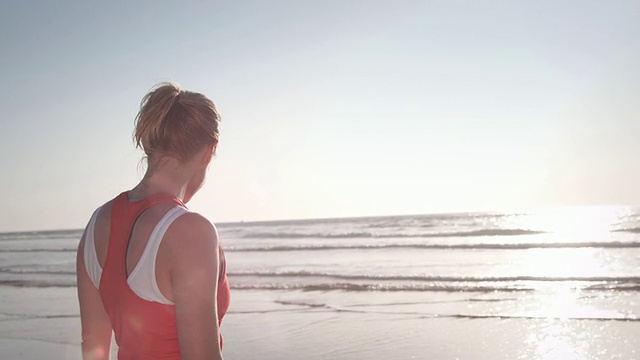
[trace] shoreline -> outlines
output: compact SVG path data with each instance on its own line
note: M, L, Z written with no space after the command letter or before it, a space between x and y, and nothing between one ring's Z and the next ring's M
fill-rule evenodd
M387 312L401 306L458 307L464 304L455 299L446 300L438 294L427 295L435 301L428 303L424 294L399 293L390 298L383 294L310 293L290 291L235 290L232 294L232 305L221 330L225 340L224 356L229 359L304 359L317 360L329 358L341 360L364 359L402 360L407 359L525 359L586 358L628 359L640 357L640 327L637 322L589 321L544 318L530 319L503 319L495 318L463 319L419 316L414 313ZM80 321L77 308L75 288L18 288L1 286L0 292L3 308L0 332L0 344L5 358L20 359L80 359ZM315 306L312 300L323 294L335 299L347 299L361 308L352 308L347 305ZM306 301L295 300L306 296Z

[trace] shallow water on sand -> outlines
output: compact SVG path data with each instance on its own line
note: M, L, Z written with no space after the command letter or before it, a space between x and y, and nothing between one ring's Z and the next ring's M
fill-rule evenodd
M640 330L636 322L536 317L469 317L436 316L432 313L458 313L465 300L449 293L399 293L385 292L342 294L338 292L241 290L233 293L234 301L221 329L225 337L225 358L232 359L450 359L637 359L640 346ZM0 320L0 342L3 358L22 359L79 359L79 322L74 288L32 288L0 287L0 297L3 311Z

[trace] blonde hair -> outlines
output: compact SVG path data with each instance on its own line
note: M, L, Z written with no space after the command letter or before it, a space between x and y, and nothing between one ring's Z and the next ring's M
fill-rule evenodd
M220 116L212 100L200 93L182 90L175 84L167 82L155 85L142 99L140 109L135 120L134 140L137 147L141 148L150 160L154 154L160 153L174 156L182 161L186 161L205 147L218 144Z

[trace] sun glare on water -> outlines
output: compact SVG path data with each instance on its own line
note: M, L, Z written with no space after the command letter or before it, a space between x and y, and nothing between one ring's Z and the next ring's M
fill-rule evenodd
M555 234L557 240L562 242L569 241L603 240L611 231L616 229L616 225L629 214L629 210L624 207L615 207L573 207L549 209L542 211L518 215L506 221L509 226L514 226L520 229L542 231L546 233Z
M526 340L529 346L521 358L554 359L590 359L597 347L589 337L577 336L575 327L580 325L570 319L604 319L624 317L626 315L616 310L599 308L593 301L584 301L590 296L587 287L604 285L609 278L615 279L616 271L620 265L616 259L608 255L607 249L587 245L596 242L611 242L616 231L627 219L630 214L628 209L619 207L584 207L556 209L535 213L519 215L509 220L508 226L544 232L541 241L551 243L585 243L584 247L564 247L534 248L524 251L513 264L514 271L540 281L534 281L535 294L522 315L542 319L531 328Z

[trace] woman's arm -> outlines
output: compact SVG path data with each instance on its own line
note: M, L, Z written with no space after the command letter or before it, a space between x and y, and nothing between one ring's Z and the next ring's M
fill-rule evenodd
M219 258L217 234L215 228L207 219L196 213L187 213L176 220L173 224L164 241L169 244L171 257L170 275L173 298L175 306L178 335L182 359L187 360L222 360L220 344L217 310L217 287L219 268Z
M106 360L110 359L110 349L112 333L112 329L109 318L103 305L101 297L98 290L91 281L85 267L83 254L84 250L85 234L83 234L77 253L76 261L77 283L78 296L80 308L82 332L82 356L83 360Z

